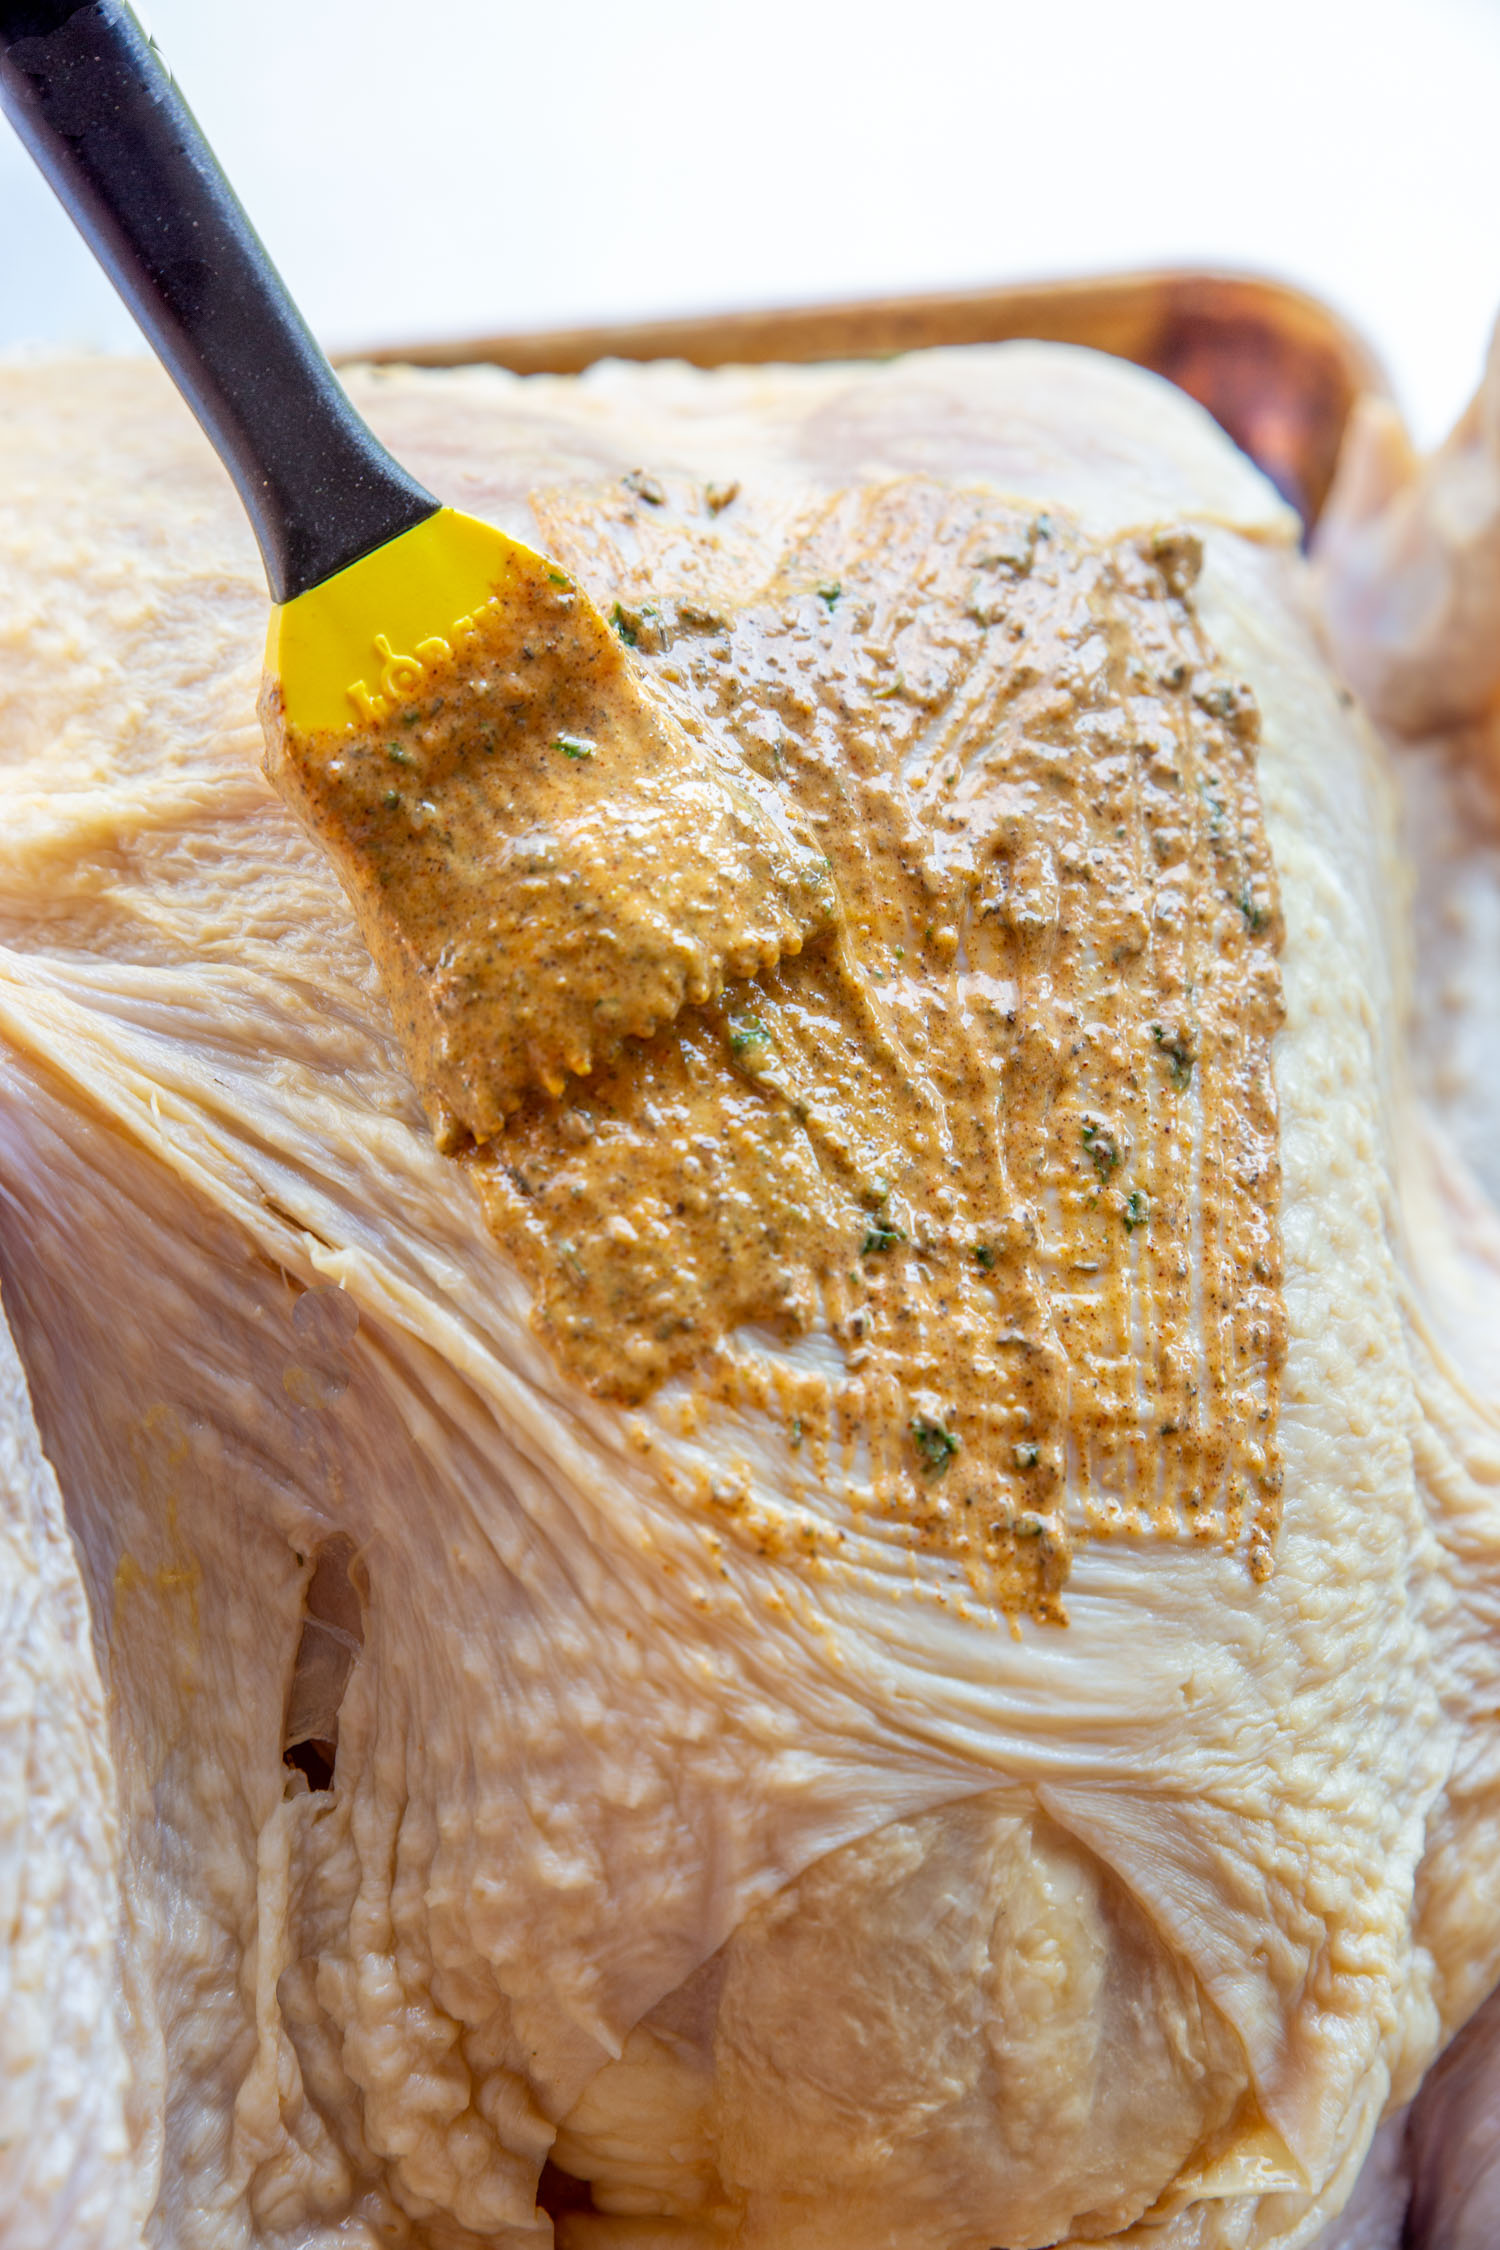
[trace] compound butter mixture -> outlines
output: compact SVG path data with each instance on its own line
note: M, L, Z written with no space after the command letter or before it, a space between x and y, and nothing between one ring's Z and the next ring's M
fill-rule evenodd
M535 503L549 544L612 613L619 663L579 650L578 599L565 571L532 589L520 660L514 617L473 636L387 735L292 756L389 984L414 1075L443 1126L453 1111L485 1144L465 1155L493 1231L535 1288L534 1321L566 1369L598 1394L631 1404L690 1374L680 1407L689 1427L702 1394L781 1417L792 1483L823 1484L832 1463L917 1542L959 1559L977 1593L1007 1611L1058 1622L1073 1540L1121 1531L1243 1545L1256 1577L1269 1573L1280 1486L1274 1416L1284 1345L1271 1039L1280 1019L1279 910L1254 777L1258 717L1250 692L1220 671L1192 612L1198 540L1170 527L1106 545L1087 540L1069 520L913 478L845 495L801 519L771 583L736 589L718 525L725 498L641 479ZM604 707L612 692L698 743L725 739L820 848L790 869L815 909L793 924L783 883L770 965L639 1040L609 1036L503 1122L455 1094L454 1046L497 1054L520 1018L534 1047L568 1050L568 958L527 941L529 891L567 881L568 792L607 830L610 786L633 788L631 732ZM402 1002L407 932L420 921L425 961L462 954L483 906L507 916L505 975L474 981L442 1068ZM636 911L628 852L606 894L596 857L586 880L607 921ZM515 846L518 795L528 789L526 844L546 829L541 875ZM734 1476L705 1497L733 1514Z

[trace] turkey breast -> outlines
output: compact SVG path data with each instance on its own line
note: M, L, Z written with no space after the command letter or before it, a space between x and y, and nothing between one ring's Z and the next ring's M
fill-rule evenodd
M1375 2130L1500 1971L1500 1914L1472 1878L1495 1824L1500 1452L1479 1347L1494 1295L1455 1174L1436 1158L1405 1066L1402 881L1383 755L1318 644L1291 517L1194 406L1143 374L1080 352L1012 345L853 371L600 370L580 382L365 373L351 387L383 437L434 488L562 557L682 710L738 731L741 751L829 821L848 939L628 1052L596 1086L457 1160L435 1146L344 893L257 769L261 576L229 486L155 371L110 362L5 370L0 566L6 825L0 843L0 1262L43 1443L65 1500L108 1698L108 1772L66 1818L94 1840L48 1922L55 1948L112 1930L127 1994L89 2115L35 2094L67 2163L133 2167L96 2240L521 2246L554 2224L580 2250L731 2243L752 2250L1025 2250L1115 2242L1210 2250L1310 2245L1350 2193ZM27 1709L52 1701L96 1754L104 1737L82 1648L4 1662ZM971 1055L1013 1058L985 1163L952 1141ZM780 1229L774 1302L693 1197ZM847 871L883 806L894 841L860 893Z

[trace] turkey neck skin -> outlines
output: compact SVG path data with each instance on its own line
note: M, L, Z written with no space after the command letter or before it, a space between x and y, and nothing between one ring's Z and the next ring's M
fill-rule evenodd
M1275 1422L1284 1341L1272 1037L1280 1020L1280 911L1256 783L1254 698L1219 667L1192 608L1200 546L1180 528L1091 542L1070 519L911 479L831 500L803 523L750 603L712 592L719 504L611 491L534 501L549 540L599 600L579 603L564 572L501 646L465 650L465 679L438 680L377 739L283 750L272 768L333 855L385 978L412 1073L535 1295L533 1322L565 1370L599 1395L632 1405L674 1383L687 1431L708 1399L780 1419L793 1486L847 1482L916 1546L958 1559L977 1598L1012 1616L1064 1623L1063 1589L1077 1536L1145 1535L1241 1546L1256 1578L1270 1571L1281 1489ZM637 774L657 739L728 742L749 785L789 801L795 845L773 875L784 916L758 975L692 984L682 1014L650 998L627 961L612 996L621 1006L571 1079L488 1113L437 1054L408 967L469 961L478 926L505 960L464 1023L469 1047L559 1046L568 955L528 935L528 910L550 937L567 919L538 900L589 852L587 819L611 812L609 749ZM624 924L642 888L678 917L699 868L679 821L646 883L627 855L589 861L590 914ZM653 541L700 548L705 598L662 607L646 598ZM749 1485L731 1471L694 1498L759 1537ZM515 676L550 630L560 658L543 693ZM586 653L573 645L603 610L616 628Z

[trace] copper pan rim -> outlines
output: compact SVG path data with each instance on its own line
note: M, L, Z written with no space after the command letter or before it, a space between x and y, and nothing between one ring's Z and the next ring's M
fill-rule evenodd
M1197 399L1296 507L1310 530L1327 498L1350 417L1361 395L1390 396L1390 383L1376 353L1352 325L1322 299L1273 276L1217 270L1172 270L1087 277L825 303L731 310L552 329L380 344L346 357L437 368L486 362L524 374L577 374L602 359L680 360L699 367L869 359L934 347L1029 338L1082 345L1114 354L1162 375Z

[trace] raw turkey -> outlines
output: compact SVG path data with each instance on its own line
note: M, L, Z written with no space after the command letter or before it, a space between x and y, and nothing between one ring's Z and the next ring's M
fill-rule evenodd
M1500 573L1500 333L1496 332L1478 393L1446 443L1428 461L1415 460L1393 410L1372 398L1357 411L1317 546L1320 587L1335 655L1390 737L1412 862L1415 999L1408 1053L1436 1131L1444 1138L1443 1173L1467 1205L1470 1246L1492 1270L1500 1253L1492 1218L1500 1184L1494 1132L1500 1105L1493 1027L1500 998L1500 835L1495 788L1500 765L1495 630ZM1430 2073L1403 2134L1397 2161L1411 2182L1407 2242L1447 2250L1485 2250L1500 2237L1500 2003L1493 1994Z
M875 960L888 891L850 892L843 951L618 1059L607 1084L457 1160L435 1147L343 892L258 770L263 584L230 489L160 376L137 364L46 365L1 373L0 1267L40 1443L13 1387L6 1478L3 1873L11 1897L6 2099L19 2124L0 2171L7 2242L384 2246L751 2250L1287 2250L1321 2241L1356 2187L1384 2228L1406 2157L1377 2131L1500 1977L1500 1908L1486 1880L1500 1827L1495 1224L1409 1065L1412 962L1390 765L1323 648L1290 514L1194 406L1149 377L1085 353L1012 345L847 371L600 370L580 382L370 373L352 379L360 408L432 488L562 556L660 684L793 789L849 760L841 863L881 791L901 881L929 886L933 919ZM699 1238L778 1119L765 1190L789 1228L854 1223L839 1290L741 1293ZM962 1053L1006 1058L994 1129L1010 1199L984 1237L957 1232L983 1180L942 1135L976 1098L942 1040L973 1021ZM635 1196L688 1085L726 1119L643 1227ZM871 1055L886 1154L836 1133ZM654 1317L638 1290L649 1263L698 1295L690 1331ZM890 1088L931 1078L918 1165ZM834 1003L803 1033L837 969L865 1012L857 1054ZM1152 1004L1127 1055L1108 1011L1116 983ZM913 1351L928 1397L887 1339L909 1314Z

